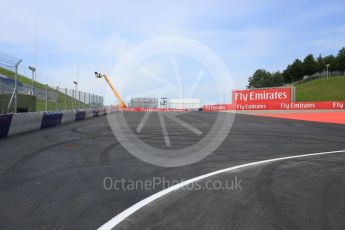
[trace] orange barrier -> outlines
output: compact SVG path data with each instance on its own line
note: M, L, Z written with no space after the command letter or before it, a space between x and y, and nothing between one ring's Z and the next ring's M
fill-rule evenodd
M345 111L343 112L328 112L308 113L299 113L279 114L255 114L258 116L270 117L279 118L290 119L297 120L310 121L319 122L330 123L341 124L345 124Z

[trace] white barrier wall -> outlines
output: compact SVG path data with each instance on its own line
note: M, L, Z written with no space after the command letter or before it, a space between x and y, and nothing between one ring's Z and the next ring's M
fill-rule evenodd
M13 114L13 116L11 124L8 135L14 135L16 134L40 129L43 115L45 113L41 112L34 112L30 113L17 113Z
M63 111L62 114L63 112L62 120L62 124L70 123L75 121L76 111L74 110L71 110L67 111Z
M35 130L38 130L42 128L46 128L56 126L62 124L72 123L72 122L76 121L76 116L77 112L76 110L67 110L69 111L54 112L50 112L45 115L44 116L44 112L14 113L9 125L8 132L3 132L4 134L0 136L1 138L4 137ZM105 112L110 113L112 112L110 108L105 107L98 109L85 109L85 118L83 114L77 118L77 120L82 120L94 117L94 111L98 111L99 116L103 116ZM59 113L61 118L56 117ZM42 127L42 120L44 120L44 124ZM61 116L62 112L62 118Z
M95 109L86 109L85 119L92 118L93 116L93 110Z

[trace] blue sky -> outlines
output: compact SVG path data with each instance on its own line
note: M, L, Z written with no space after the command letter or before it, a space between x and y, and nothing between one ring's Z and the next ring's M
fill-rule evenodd
M323 55L334 54L345 44L344 1L249 1L245 0L239 1L204 1L112 1L108 0L92 1L30 1L2 0L0 6L0 26L1 30L0 43L0 51L24 59L19 72L29 75L27 66L35 63L35 34L38 34L38 57L37 62L38 80L52 84L59 84L63 87L73 87L72 81L76 79L78 66L80 70L79 79L81 90L93 92L106 96L107 103L114 103L106 85L93 77L93 70L99 70L110 73L122 57L131 49L145 40L159 36L181 36L190 38L200 42L215 52L229 68L236 88L245 88L248 77L258 68L264 68L273 71L281 70L296 58L302 58L310 53ZM208 87L214 83L207 72L200 86L199 94L193 96L201 98L203 103L215 103L223 101L213 95ZM181 63L182 58L176 57L182 77L196 75L198 70L194 64ZM135 92L140 95L143 84L135 80L127 89L120 93L127 99ZM156 75L163 76L158 70L165 69L164 76L169 79L168 68L161 60L149 60L152 69L158 69ZM186 80L184 87L188 89L191 81ZM153 80L142 79L146 76L141 76L140 79L147 82ZM227 102L231 92L225 96Z

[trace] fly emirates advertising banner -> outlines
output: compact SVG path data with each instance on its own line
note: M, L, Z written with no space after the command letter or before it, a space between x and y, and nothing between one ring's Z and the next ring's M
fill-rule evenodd
M231 107L235 108L235 110L317 110L324 109L341 110L345 109L345 101L331 101L309 102L292 102L292 88L288 87L289 88L276 88L264 89L242 90L234 90L232 93L232 97L233 101Z
M292 102L293 89L289 87L284 88L255 89L239 90L232 90L232 104L228 104L206 105L203 106L203 111L208 112L216 111L237 110L329 110L345 110L345 101L330 101L308 102Z
M233 104L237 110L257 110L270 109L280 104L291 104L291 88L269 88L271 89L266 89L244 90L232 90L232 96Z

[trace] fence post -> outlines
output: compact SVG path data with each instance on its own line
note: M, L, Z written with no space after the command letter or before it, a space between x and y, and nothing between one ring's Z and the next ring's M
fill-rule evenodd
M69 97L71 109L72 111L74 107L73 108L73 104L74 98L73 97L74 93L73 95L73 89L71 90L70 99Z
M97 95L94 95L94 100L95 108L98 108L97 99Z
M47 113L48 109L48 84L46 84L46 92L45 105L45 110Z
M78 109L80 109L80 92L79 90L78 99Z
M18 65L16 65L15 70L15 93L14 98L15 96L14 100L15 98L14 105L14 113L17 113L17 87L18 83L17 85L18 77L17 73L18 69Z
M74 93L74 108L75 110L77 106L76 102L77 103L76 99L77 95L76 97L77 91L75 88Z
M59 96L59 86L57 86L56 91L56 110L58 110Z
M67 109L67 88L65 88L64 102L64 107L66 111Z
M291 88L291 101L294 102L296 101L296 90L295 86L292 85Z

